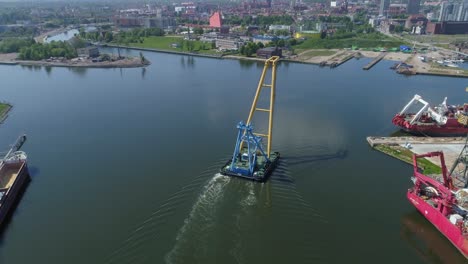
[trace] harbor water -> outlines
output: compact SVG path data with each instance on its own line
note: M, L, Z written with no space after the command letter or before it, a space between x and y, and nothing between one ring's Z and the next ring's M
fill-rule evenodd
M28 154L32 179L0 238L0 263L28 264L33 263L271 263L465 263L465 258L406 201L406 191L411 185L412 167L373 150L367 145L366 135L386 136L396 131L390 120L416 93L433 103L440 103L446 95L450 104L466 103L466 79L440 77L399 75L388 69L394 62L382 61L369 71L361 70L371 59L352 60L334 69L305 64L282 63L278 66L276 102L273 135L273 150L281 152L282 160L268 183L261 184L219 175L218 171L232 153L237 133L236 124L247 117L263 64L249 61L227 60L142 52L153 63L146 68L118 69L53 68L12 66L0 66L2 85L1 99L14 105L8 118L0 127L0 145L6 148L23 131L29 136L23 148ZM122 50L122 54L138 56L140 51Z

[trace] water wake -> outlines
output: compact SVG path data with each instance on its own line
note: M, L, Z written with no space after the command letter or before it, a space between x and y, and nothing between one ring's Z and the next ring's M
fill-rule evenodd
M147 218L137 225L126 240L122 243L120 247L113 251L104 263L110 264L117 263L142 263L153 257L147 252L154 252L150 247L161 237L163 232L167 233L164 227L167 227L168 221L186 204L190 201L192 196L215 171L219 169L224 160L220 160L195 177L190 183L184 186L177 192L173 194L161 204L156 207L157 209L150 214Z
M192 251L204 251L209 249L205 247L206 238L211 234L210 232L217 223L217 213L223 201L225 186L230 182L231 178L218 173L207 183L200 195L192 207L188 217L184 221L183 225L178 232L174 246L171 251L167 254L165 259L166 263L182 263L187 250ZM185 254L178 254L183 251Z

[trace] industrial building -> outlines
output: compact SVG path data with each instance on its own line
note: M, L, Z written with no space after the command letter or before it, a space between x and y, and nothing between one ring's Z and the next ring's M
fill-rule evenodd
M468 21L442 21L444 22L432 23L428 23L426 30L427 35L428 34L468 34Z
M257 57L262 58L269 58L273 56L277 56L282 57L282 49L277 47L266 47L268 48L258 49L256 53Z

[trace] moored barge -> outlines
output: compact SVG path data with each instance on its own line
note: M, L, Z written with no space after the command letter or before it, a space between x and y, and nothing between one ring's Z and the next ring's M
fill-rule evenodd
M29 181L30 177L27 164L27 157L25 152L18 150L23 144L26 139L25 135L19 137L17 141L0 162L0 225L3 225L5 220L7 219L14 207L20 196L24 186Z

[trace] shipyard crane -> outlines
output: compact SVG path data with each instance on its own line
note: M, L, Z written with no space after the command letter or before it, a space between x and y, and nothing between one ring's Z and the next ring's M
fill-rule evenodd
M449 175L456 178L464 183L464 188L468 188L468 136L467 139L463 148L450 170Z
M447 122L447 117L443 115L448 109L447 104L446 106L447 96L442 103L437 109L439 111L436 111L430 107L429 103L424 100L423 100L421 96L416 94L410 102L400 111L399 115L404 115L409 108L414 104L419 103L423 104L423 106L413 117L410 122L410 124L414 124L417 120L418 121L422 114L426 111L428 112L432 119L436 121L439 125L445 125Z
M220 171L223 175L240 177L257 181L266 181L269 176L277 164L280 156L279 152L272 152L272 133L275 94L276 80L276 67L279 60L279 56L273 56L266 60L257 88L255 95L246 123L240 121L237 126L238 131L237 138L232 158L222 167ZM256 112L264 112L268 113L268 132L265 134L254 132L254 127L251 122ZM261 108L257 106L258 100L264 87L270 91L269 105L268 108ZM270 79L270 83L264 83L269 69L271 70ZM265 152L262 141L265 138L267 142L267 147Z
M464 146L462 150L452 166L449 172L450 176L454 177L463 182L463 186L464 188L468 188L468 135L467 133ZM458 119L458 122L464 125L466 125L468 121L466 116L464 115Z

